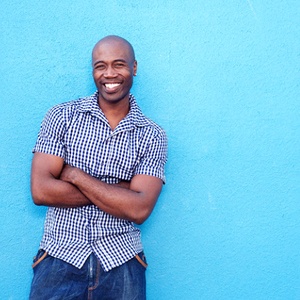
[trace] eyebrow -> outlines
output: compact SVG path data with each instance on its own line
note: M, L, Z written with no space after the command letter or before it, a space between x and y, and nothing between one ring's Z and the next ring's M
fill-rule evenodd
M127 61L123 59L117 59L112 62L122 62L127 63ZM100 63L104 63L104 64L107 62L100 60L96 61L93 65L94 66Z

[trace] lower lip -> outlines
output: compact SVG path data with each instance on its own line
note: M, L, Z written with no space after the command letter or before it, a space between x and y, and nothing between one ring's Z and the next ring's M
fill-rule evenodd
M120 86L120 85L117 86L113 88L109 88L105 87L105 86L104 84L104 89L106 93L113 93L117 92Z

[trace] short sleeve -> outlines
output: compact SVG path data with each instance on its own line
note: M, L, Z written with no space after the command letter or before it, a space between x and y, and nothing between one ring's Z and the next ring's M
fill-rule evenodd
M167 161L167 137L164 131L162 129L157 135L151 139L143 156L135 170L134 175L140 174L154 176L162 179L163 183L167 182L166 181L165 174L165 165Z
M64 149L65 149L63 141L66 125L65 127L65 122L63 116L62 110L58 105L49 110L43 120L40 129L38 136L37 141L33 149L33 152L40 152L55 155L64 158Z

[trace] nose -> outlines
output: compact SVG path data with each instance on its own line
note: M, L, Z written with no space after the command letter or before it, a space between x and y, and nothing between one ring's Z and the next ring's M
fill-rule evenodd
M107 66L106 71L105 69L104 76L107 77L115 77L117 75L113 67L111 66Z

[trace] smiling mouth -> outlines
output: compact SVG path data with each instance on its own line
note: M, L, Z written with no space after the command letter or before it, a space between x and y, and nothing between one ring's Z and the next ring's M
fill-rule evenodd
M104 84L105 88L109 90L113 89L121 85L119 84L121 83L108 83Z

